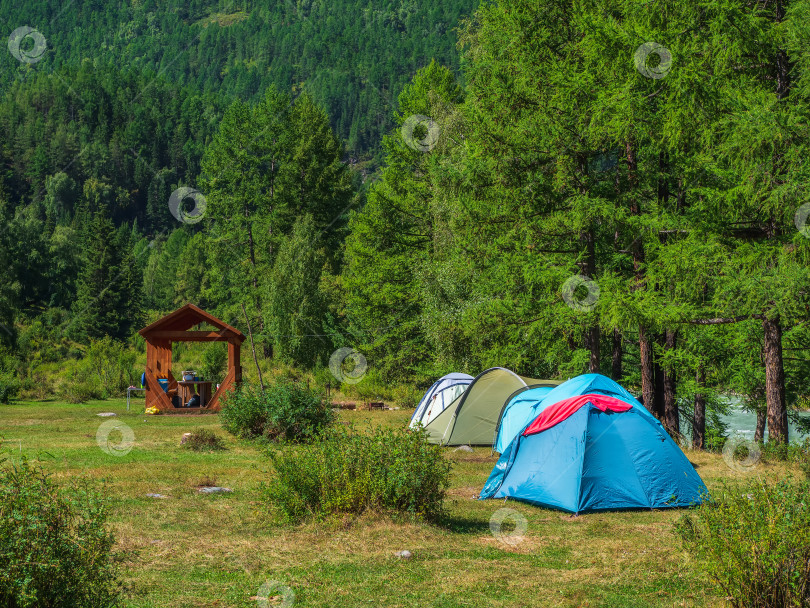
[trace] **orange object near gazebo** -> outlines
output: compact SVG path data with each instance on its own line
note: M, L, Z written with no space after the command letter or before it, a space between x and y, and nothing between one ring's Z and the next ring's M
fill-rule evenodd
M204 400L196 410L218 411L221 407L220 400L224 393L242 382L240 358L241 345L245 338L241 332L192 304L187 304L182 307L140 330L139 334L144 337L147 347L147 363L145 373L145 408L155 407L163 413L188 412L190 408L175 408L170 397L179 391L192 392L196 384L200 385L200 395ZM210 382L189 382L177 381L172 374L172 342L201 342L217 341L228 342L228 360L227 375L214 394L210 397ZM214 330L189 331L194 327L203 323L212 326ZM159 380L168 381L165 390Z

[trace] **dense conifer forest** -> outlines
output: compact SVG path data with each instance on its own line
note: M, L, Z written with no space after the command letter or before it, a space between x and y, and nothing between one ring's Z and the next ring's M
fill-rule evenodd
M563 378L598 370L632 387L671 432L708 448L724 432L718 417L731 393L758 416L757 434L783 441L808 392L808 214L810 61L807 6L711 2L663 3L660 11L630 0L582 4L515 0L499 3L286 0L268 7L258 2L50 0L38 3L0 3L8 44L0 60L0 398L52 392L92 394L109 390L87 359L102 351L128 369L121 382L133 381L144 345L135 332L147 322L189 301L254 335L258 366L286 365L324 379L330 354L345 345L362 352L370 365L364 385L369 394L401 382L421 389L442 373L504 366L535 378Z

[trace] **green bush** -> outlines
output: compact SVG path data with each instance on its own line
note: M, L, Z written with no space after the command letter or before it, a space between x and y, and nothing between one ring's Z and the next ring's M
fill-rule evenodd
M88 348L87 353L82 365L88 376L97 380L101 387L104 399L114 395L120 396L125 392L127 387L134 384L138 378L134 366L137 354L125 344L106 336L100 340L93 340Z
M810 605L810 487L810 482L787 478L769 485L758 481L739 486L725 487L718 501L705 503L692 513L681 518L675 526L687 550L693 554L735 608L790 608Z
M224 344L220 343L212 343L202 352L202 363L200 371L200 376L204 379L216 384L220 383L224 380L227 361L227 352Z
M377 429L370 435L354 433L343 428L331 429L311 445L296 449L276 450L269 454L277 475L266 488L266 497L269 503L276 506L291 519L297 520L310 516L319 517L341 513L361 513L367 510L381 509L411 514L423 519L434 520L443 515L443 502L450 477L450 462L444 458L440 448L427 442L423 432L409 429Z
M265 437L270 440L300 442L311 441L323 430L334 422L335 415L328 400L319 392L311 389L302 383L284 380L264 390L246 385L235 391L227 394L221 414L222 426L229 432L240 437L247 438Z
M705 447L707 451L717 453L721 452L728 438L728 434L721 429L707 425L705 436Z
M60 391L61 397L70 403L78 404L93 400L99 400L104 398L104 391L98 382L90 379L83 379L80 377L74 377L67 380L63 385Z
M41 469L24 461L16 466L5 464L0 469L0 605L10 608L99 608L117 605L120 587L110 554L114 539L106 528L106 501L97 487L88 479L78 480L72 487L58 488Z
M0 403L6 404L9 403L19 395L21 384L17 373L16 362L12 356L3 350L0 350Z
M793 449L792 460L798 463L800 468L808 479L810 480L810 438L805 438L801 444L790 444Z
M313 371L314 384L325 391L328 384L330 388L336 389L340 387L340 383L334 376L328 366L316 366Z
M20 383L14 372L4 371L0 371L0 403L8 404L18 396L20 389Z
M223 439L208 429L201 428L192 431L183 444L185 448L195 451L206 451L225 450Z
M768 442L760 444L763 460L774 462L786 462L797 463L803 470L810 459L810 438L805 438L803 442L793 441L787 444L772 442Z

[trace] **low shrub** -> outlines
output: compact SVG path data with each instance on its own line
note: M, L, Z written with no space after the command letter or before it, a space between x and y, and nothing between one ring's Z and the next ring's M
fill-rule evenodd
M707 451L717 453L721 452L728 438L728 434L723 430L716 427L708 426L707 424L705 436L705 447Z
M810 602L810 482L786 478L770 485L759 481L737 486L726 486L717 502L707 502L692 513L681 518L674 526L682 539L686 550L693 554L735 608L778 608L807 606Z
M202 361L200 371L201 377L206 379L215 384L221 383L224 379L226 373L227 361L227 351L223 343L211 343L202 354Z
M104 398L104 392L101 386L96 381L88 379L83 379L74 377L65 381L60 390L60 396L68 402L75 404L84 403L91 400L99 400Z
M118 605L120 586L111 558L113 538L106 528L106 501L97 486L87 479L76 481L73 486L60 488L39 468L24 461L18 465L5 464L0 469L0 605L12 608L103 608Z
M810 479L810 438L805 438L803 442L795 445L794 454L794 459L809 481Z
M16 366L16 362L13 357L4 350L0 349L0 403L7 404L18 397L21 387L21 383L18 376Z
M263 391L257 388L245 385L237 390L227 394L220 417L224 428L234 435L245 438L263 437L276 441L309 442L335 421L335 415L328 400L319 392L309 388L302 383L288 380L282 380Z
M762 456L764 460L769 461L789 462L797 465L810 480L810 438L806 438L801 442L794 441L787 444L772 442L768 442L761 444Z
M186 448L195 451L209 451L224 450L225 446L222 438L210 430L204 428L200 428L191 432L189 436L185 438L183 445Z
M128 386L133 385L138 379L134 367L137 354L123 343L106 336L99 340L92 340L82 365L88 376L95 378L102 389L103 397L120 396Z
M19 396L20 387L20 383L14 372L4 371L0 371L0 403L7 404Z
M29 368L26 375L20 380L20 398L25 399L43 400L53 396L55 392L55 385L53 379L43 371Z
M772 441L768 441L760 443L761 453L764 460L774 462L782 462L791 460L792 453L795 449L795 444L780 443Z
M404 409L415 409L427 389L423 390L417 388L411 384L403 384L394 389L392 397L394 402Z
M435 520L443 515L443 502L449 483L451 465L438 446L428 443L423 432L409 429L376 429L370 434L359 434L343 428L331 429L311 445L296 449L276 450L269 454L277 475L266 488L266 498L292 520L299 520L309 516L320 517L341 513L361 513L367 510L379 509L410 514L422 519Z

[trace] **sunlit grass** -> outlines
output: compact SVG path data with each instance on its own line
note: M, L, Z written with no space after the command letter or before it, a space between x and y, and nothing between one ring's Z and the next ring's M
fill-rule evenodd
M453 607L592 606L723 606L695 571L670 528L679 511L601 513L577 517L513 502L474 500L497 459L482 447L468 453L448 449L446 453L455 463L448 503L449 518L438 527L375 514L292 527L261 503L259 487L272 473L259 445L235 440L221 429L216 416L143 416L142 400L134 402L133 412L127 413L124 399L80 405L25 403L0 407L0 430L8 457L37 459L58 478L86 474L105 481L114 500L112 520L120 562L127 584L127 607L254 606L259 588L265 581L280 581L295 591L295 606ZM105 420L98 412L113 412L132 429L135 439L131 451L121 456L106 454L96 442L96 431ZM491 515L506 505L526 517L528 527L523 541L510 546L496 539L488 529ZM719 455L688 452L710 490L722 480L745 476L730 470ZM391 411L343 411L340 418L357 426L406 424L410 410ZM219 452L194 452L180 447L182 434L202 426L222 436L227 449ZM214 484L233 488L232 494L200 495L198 486ZM753 474L773 476L786 468L762 463ZM414 553L411 560L399 560L393 553L406 548ZM147 493L166 495L167 499L147 498ZM114 446L122 437L110 435Z

